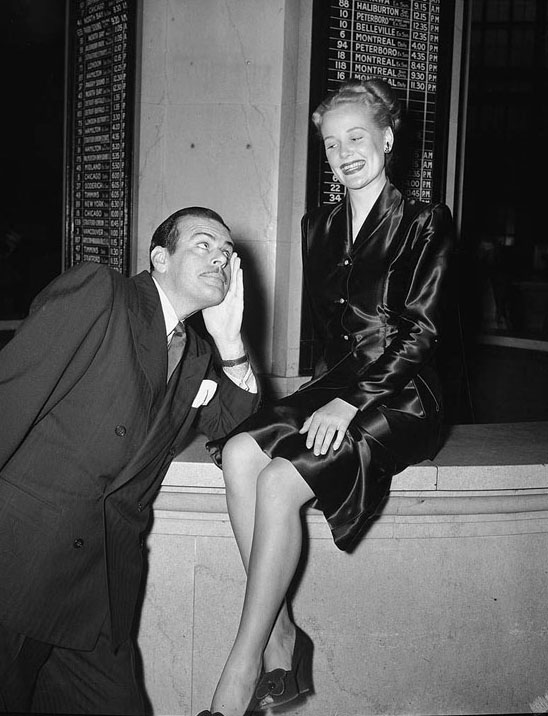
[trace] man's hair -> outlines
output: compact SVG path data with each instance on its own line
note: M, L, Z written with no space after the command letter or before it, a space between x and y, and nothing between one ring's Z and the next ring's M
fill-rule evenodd
M194 207L187 207L174 212L159 225L154 232L151 241L149 252L149 257L155 247L165 247L170 255L174 253L176 249L179 236L178 228L180 219L190 216L198 218L204 218L216 221L223 226L230 232L230 229L219 214L211 209L203 207L196 206ZM150 270L153 271L153 264L150 260Z

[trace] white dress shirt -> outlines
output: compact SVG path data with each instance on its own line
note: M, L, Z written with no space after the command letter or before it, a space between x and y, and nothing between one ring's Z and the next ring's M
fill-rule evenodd
M237 385L244 390L253 393L257 393L257 383L249 361L240 365L232 367L223 367L224 373ZM180 320L175 311L167 296L159 284L154 277L152 277L159 294L166 327L166 340L168 346L174 331Z

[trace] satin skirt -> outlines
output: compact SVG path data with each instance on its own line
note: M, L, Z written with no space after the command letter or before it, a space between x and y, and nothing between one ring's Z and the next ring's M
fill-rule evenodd
M265 406L245 420L225 438L207 443L207 449L217 465L222 468L222 448L229 438L240 433L248 433L269 457L282 457L290 461L314 492L316 499L315 506L322 510L329 524L336 546L343 551L351 551L357 544L369 525L372 518L377 515L389 491L392 476L409 465L430 457L435 450L441 421L426 416L420 417L382 406L368 411L360 411L349 425L341 446L336 452L331 448L325 456L316 456L306 445L306 436L298 433L304 422L314 411L334 398L338 391L336 387L326 387L321 381L307 386L269 406Z

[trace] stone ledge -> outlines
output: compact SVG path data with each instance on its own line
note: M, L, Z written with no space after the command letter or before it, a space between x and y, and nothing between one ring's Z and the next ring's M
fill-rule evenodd
M452 426L444 445L435 458L410 467L394 477L392 485L392 492L456 490L548 489L548 422L527 422ZM211 461L205 449L205 438L199 435L194 437L180 454L173 461L163 483L162 490L173 488L187 488L217 490L224 493L222 473Z
M455 539L485 537L511 537L548 534L548 510L544 501L544 509L531 512L516 509L512 512L508 502L508 511L503 514L498 513L438 514L434 512L423 514L388 513L388 506L379 518L372 522L366 534L365 543L374 540ZM209 539L224 538L233 543L234 537L227 512L183 511L164 509L155 512L153 534L175 537L183 536L193 540L201 538ZM316 510L308 510L305 517L307 533L310 539L333 541L329 527L322 514Z
M460 515L540 514L548 511L548 422L532 422L511 424L467 425L454 426L436 458L408 468L394 478L390 495L382 513L382 520L447 515L454 519ZM203 436L195 436L171 465L155 503L155 512L158 518L162 512L210 515L224 522L226 511L222 473L211 461L205 449ZM316 510L311 509L307 518L312 519Z

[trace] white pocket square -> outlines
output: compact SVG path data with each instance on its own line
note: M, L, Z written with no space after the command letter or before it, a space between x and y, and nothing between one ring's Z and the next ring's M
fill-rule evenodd
M203 380L194 399L192 404L192 408L196 408L204 406L208 404L213 397L216 391L217 387L217 383L212 380L207 379Z

